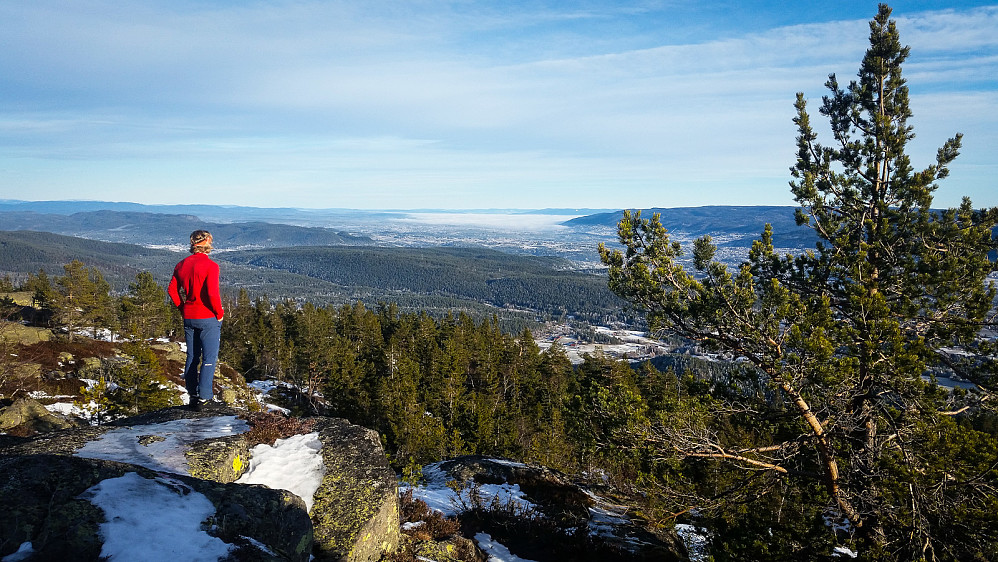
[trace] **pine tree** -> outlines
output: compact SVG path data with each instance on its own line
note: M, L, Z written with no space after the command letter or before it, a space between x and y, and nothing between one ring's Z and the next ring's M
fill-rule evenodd
M129 293L121 298L121 326L126 333L133 337L147 339L166 335L172 326L174 310L167 302L167 296L163 288L156 283L151 273L146 270L136 275L135 281L129 285Z
M587 355L578 370L576 383L571 390L568 425L570 435L579 451L582 465L587 468L609 468L620 463L626 457L636 441L642 438L647 421L647 406L640 394L635 373L626 361L611 359L599 353L595 355Z
M166 378L163 367L154 352L146 342L135 342L123 345L122 351L128 356L127 360L116 364L114 376L117 386L111 396L114 402L112 409L126 415L133 415L180 404L175 391Z
M56 281L59 287L58 308L55 319L68 328L71 338L76 329L89 326L95 339L101 328L114 329L116 322L116 316L110 291L110 285L96 268L88 268L77 259L64 266L65 274Z
M610 270L610 287L621 296L645 308L651 328L672 332L754 365L762 391L777 393L763 404L748 394L739 405L746 411L797 416L799 429L790 439L761 448L728 441L723 432L705 431L676 447L683 455L722 460L743 470L764 471L802 491L817 477L822 488L797 496L813 505L823 505L848 521L864 557L896 559L992 559L998 556L998 528L995 517L998 452L994 439L954 423L947 408L954 397L922 381L929 368L954 371L978 384L972 400L995 391L994 346L978 334L987 324L996 288L985 279L995 266L986 255L996 247L991 233L998 222L998 209L975 210L967 198L957 210L933 211L932 194L959 152L960 134L944 142L934 164L915 172L904 149L912 136L908 89L900 70L910 50L901 46L890 8L883 4L870 24L870 44L856 80L843 89L832 74L820 111L831 123L834 145L818 145L802 93L797 96L798 153L790 188L799 206L798 223L814 229L820 241L814 250L797 257L776 255L769 226L736 272L713 260L714 248L707 237L696 241L693 252L695 272L686 271L677 261L682 252L658 220L626 212L618 230L626 251L599 250ZM966 454L969 442L980 447L973 456Z
M32 300L33 306L44 309L53 307L58 297L58 293L53 287L51 281L46 273L44 269L40 269L37 275L30 275L21 288L22 291L28 291L32 293Z
M115 386L104 373L99 373L97 379L90 382L85 386L80 388L80 399L73 404L84 412L92 425L100 425L109 420L113 406L110 395Z

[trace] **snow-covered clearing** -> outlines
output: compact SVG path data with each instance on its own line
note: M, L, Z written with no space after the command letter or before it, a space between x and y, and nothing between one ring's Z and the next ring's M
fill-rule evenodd
M280 382L270 379L265 380L259 380L248 382L247 386L257 391L257 401L269 412L273 412L277 411L286 415L290 414L290 410L268 402L267 399L269 396L270 392L280 387L289 387L294 386L287 383Z
M424 501L429 508L439 512L448 517L454 517L464 511L464 506L470 503L469 492L460 493L447 486L448 477L440 467L441 463L435 463L425 466L422 470L424 481L421 485L414 487L406 483L400 483L400 493L411 489L413 493L413 498ZM493 502L504 505L511 502L526 510L533 509L534 505L525 497L518 485L500 484L482 484L475 489L480 496L483 503L487 505Z

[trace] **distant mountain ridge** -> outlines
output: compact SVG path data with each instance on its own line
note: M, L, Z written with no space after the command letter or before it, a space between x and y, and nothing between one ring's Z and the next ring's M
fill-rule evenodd
M664 226L672 230L707 232L713 229L733 232L754 233L761 232L763 224L770 223L776 229L797 228L794 216L796 207L790 206L701 206L699 207L655 208L641 209L642 216L650 218L653 213L659 213ZM593 214L565 221L565 226L590 225L615 226L622 216L622 211Z
M108 210L92 210L70 214L40 213L32 211L0 211L0 229L40 231L112 242L138 244L150 246L184 246L191 231L198 229L211 230L216 246L222 248L249 247L317 246L334 245L363 245L373 243L369 237L348 234L325 228L300 226L258 221L225 223L209 222L191 214L177 214Z
M811 229L797 225L795 218L796 206L701 206L703 207L651 208L641 210L643 218L649 218L656 213L660 214L661 223L671 232L698 236L706 234L713 235L740 235L734 240L727 241L719 245L741 247L751 245L752 240L758 238L767 223L771 225L777 246L788 247L813 247L817 239ZM622 211L583 216L561 223L569 227L616 227L622 216Z

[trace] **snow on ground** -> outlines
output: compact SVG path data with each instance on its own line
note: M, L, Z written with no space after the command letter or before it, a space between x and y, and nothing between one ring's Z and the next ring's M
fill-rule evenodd
M104 511L107 521L99 526L103 542L101 558L123 561L141 560L146 562L215 561L228 555L232 546L215 537L210 536L202 527L202 522L215 514L215 507L205 496L192 490L181 482L164 477L149 480L131 471L119 478L107 479L88 490L81 496Z
M659 354L670 352L672 348L653 338L649 338L645 332L629 330L618 330L602 326L594 326L593 329L599 334L616 338L621 344L598 343L582 340L578 335L564 327L546 332L548 335L541 335L535 341L541 351L545 351L555 344L561 345L570 361L574 364L581 364L584 360L584 356L600 353L613 357L621 357L626 356L632 360L646 359ZM538 334L544 334L543 330Z
M28 396L32 399L36 400L49 399L53 399L74 398L74 395L57 395L53 396L44 391L32 391L28 392Z
M84 383L87 389L89 390L100 383L100 381L93 379L83 378L78 379ZM118 388L117 384L111 381L107 381L107 388L108 392L114 391Z
M235 482L243 484L262 484L274 489L284 489L297 495L304 500L307 510L311 511L314 500L314 494L319 487L325 472L325 466L321 454L322 444L316 432L294 436L287 439L278 439L273 446L262 444L255 446L251 451L251 458L248 470Z
M531 561L515 556L503 545L493 540L489 534L481 532L475 535L474 539L478 545L488 556L488 562L531 562Z
M119 461L146 467L154 470L188 475L189 471L185 455L190 443L208 438L238 434L249 430L248 424L234 416L221 416L209 418L189 419L132 427L119 428L109 431L96 440L89 442L76 452L78 457Z
M710 559L709 552L709 538L704 530L689 524L676 524L675 529L677 533L686 546L688 550L691 562L705 562Z
M590 514L589 531L591 535L602 536L616 536L613 531L616 526L630 523L626 514L628 506L613 504L598 496L586 490L586 492L592 503L588 509Z
M292 385L268 379L269 380L258 380L247 383L247 386L257 391L257 401L269 412L280 412L286 415L290 415L290 410L267 402L267 398L272 390L282 386L292 386Z
M112 342L117 341L128 340L119 334L108 329L104 328L96 329L96 333L92 326L74 330L71 334L100 341Z
M82 408L74 403L59 402L43 406L48 410L48 411L66 416L72 416L84 419L89 419L89 414Z
M69 417L70 416L78 417L84 419L89 419L89 414L82 408L72 402L55 402L44 406L48 411ZM43 391L33 391L28 393L29 397L35 400L59 400L66 399L75 400L77 397L73 395L50 395Z
M429 508L441 512L444 516L451 517L457 516L463 509L463 505L469 503L467 494L460 494L447 486L448 477L440 468L441 463L433 463L422 468L424 483L414 487L403 482L399 484L401 494L408 489L412 489L414 499L419 499L425 502ZM500 484L482 484L477 489L486 505L494 501L503 504L514 502L524 509L534 509L534 505L526 498L518 485Z
M448 476L440 467L441 463L434 463L423 467L422 472L424 480L421 485L413 486L401 481L399 487L400 494L411 489L413 493L413 498L423 500L430 509L440 512L445 516L452 517L459 515L470 502L467 493L460 493L447 486ZM526 498L518 485L500 484L502 485L483 484L476 488L486 506L493 501L502 504L513 502L525 510L534 508L533 504ZM532 562L511 554L507 548L494 540L487 533L480 533L475 536L475 540L483 551L489 555L488 562ZM525 466L520 463L498 459L490 459L496 462L517 466Z
M154 479L146 479L135 473L127 473L122 478L108 479L89 489L83 496L104 511L108 522L100 526L104 546L101 555L112 560L141 560L151 562L201 561L218 560L229 553L231 546L207 534L201 524L215 513L214 507L206 497L164 474ZM235 434L248 430L248 425L234 416L221 416L211 418L189 419L112 430L81 448L76 456L128 462L166 473L189 474L185 453L192 441ZM302 497L309 509L325 470L320 453L321 445L317 432L276 441L275 446L261 445L253 448L249 471L237 482L267 485L272 488L285 489ZM0 562L14 562L27 559L33 551L30 543L24 543L22 555L11 554Z
M400 481L400 493L412 489L413 498L423 500L429 508L437 511L448 517L459 516L468 498L447 486L448 476L440 469L441 462L424 466L422 471L424 482L415 486ZM615 505L589 492L592 502L589 528L592 535L611 534L614 526L627 522L626 506ZM479 490L486 504L496 498L500 504L511 500L526 509L533 509L533 505L524 495L518 485L503 484L499 485L481 485ZM707 535L691 525L677 525L676 530L689 549L692 562L702 562L709 559ZM508 553L506 547L494 542L487 534L481 533L474 538L490 557L490 562L526 562ZM496 462L517 466L524 464L500 459L489 459Z
M858 553L846 547L842 546L836 546L833 550L832 557L841 557L856 558L858 557Z
M21 544L17 551L2 558L0 562L20 562L30 560L35 553L32 542L26 542Z

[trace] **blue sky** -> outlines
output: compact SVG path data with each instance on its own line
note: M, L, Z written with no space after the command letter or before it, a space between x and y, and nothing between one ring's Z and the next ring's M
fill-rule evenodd
M627 208L713 205L793 204L788 187L795 149L793 95L804 91L815 123L827 74L835 72L843 84L854 77L867 44L868 22L877 10L876 2L812 2L582 1L480 2L475 0L234 2L205 0L61 1L0 1L0 199L90 199L160 204L191 203L320 208ZM915 137L909 148L916 169L932 163L937 148L956 132L964 133L964 148L937 192L936 205L953 206L966 194L979 206L998 204L998 5L981 2L892 2L903 42L913 48L904 70L911 89Z

